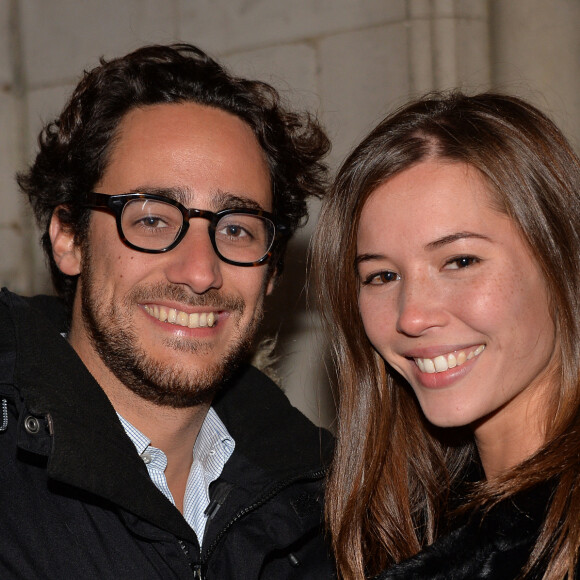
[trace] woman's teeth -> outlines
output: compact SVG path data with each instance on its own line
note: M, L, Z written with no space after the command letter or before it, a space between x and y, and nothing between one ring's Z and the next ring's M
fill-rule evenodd
M168 322L177 325L190 328L208 327L212 327L216 324L218 316L215 312L204 313L188 313L171 308L167 308L162 306L156 306L145 305L144 308L147 313L153 317L163 322Z
M436 373L443 372L461 365L482 353L485 348L485 345L480 345L473 350L467 352L462 350L458 353L450 353L446 355L441 355L434 358L413 358L421 371L427 373Z

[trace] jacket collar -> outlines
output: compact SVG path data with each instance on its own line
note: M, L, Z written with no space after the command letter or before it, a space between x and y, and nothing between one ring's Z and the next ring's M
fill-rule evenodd
M252 366L243 366L213 402L213 406L236 442L236 450L242 453L249 461L258 466L265 472L270 480L277 481L302 475L308 476L326 470L330 462L334 440L328 432L315 426L299 411L291 406L287 398L280 388L262 373Z

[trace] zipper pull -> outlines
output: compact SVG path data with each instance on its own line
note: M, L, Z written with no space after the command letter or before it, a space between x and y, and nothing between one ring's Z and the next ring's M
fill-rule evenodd
M207 516L208 520L213 518L225 501L230 492L234 486L231 484L223 481L219 481L215 486L213 490L213 497L204 512L204 515Z
M203 580L202 575L201 566L202 565L198 564L193 567L194 577L195 580Z

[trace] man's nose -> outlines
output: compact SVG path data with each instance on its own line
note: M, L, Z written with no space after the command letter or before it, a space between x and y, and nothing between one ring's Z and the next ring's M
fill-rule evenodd
M187 233L178 246L167 253L167 265L165 269L168 281L177 284L187 285L195 294L202 294L211 289L216 289L221 287L223 283L222 274L222 266L226 265L220 260L213 247L205 220L195 220L196 223L192 222Z
M408 336L420 336L431 328L444 326L448 319L444 296L433 280L427 277L423 277L403 280L400 286L400 291L398 299L397 331Z

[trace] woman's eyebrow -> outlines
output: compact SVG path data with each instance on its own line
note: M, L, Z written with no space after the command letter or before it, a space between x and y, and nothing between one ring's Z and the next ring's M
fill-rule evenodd
M480 239L491 242L492 241L489 237L482 234L475 233L462 231L463 232L458 232L444 236L425 245L425 249L430 250L434 250L462 239L466 239L473 238Z
M355 267L364 262L375 260L376 260L384 259L385 256L380 254L373 254L365 253L363 254L357 255L355 259Z
M462 239L476 238L491 242L491 238L485 235L471 232L463 232L463 231L444 236L426 244L425 249L428 250L434 250ZM355 261L355 266L363 262L375 260L380 260L386 257L384 254L369 253L365 253L356 256Z

